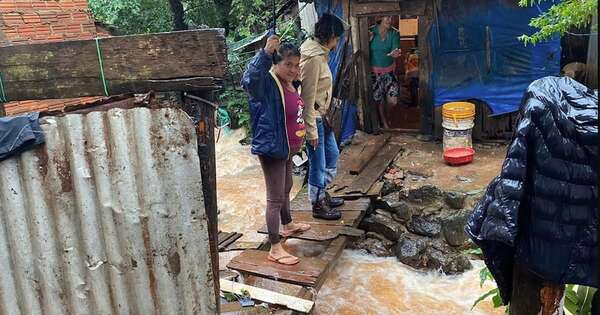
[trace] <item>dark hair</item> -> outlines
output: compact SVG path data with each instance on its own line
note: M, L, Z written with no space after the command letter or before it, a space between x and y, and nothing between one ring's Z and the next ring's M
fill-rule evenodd
M284 59L290 57L300 57L301 55L299 48L295 45L289 42L285 42L283 43L282 43L277 51L274 55L273 59L273 63L276 64L283 60Z
M340 19L333 15L329 14L323 14L315 25L315 29L314 36L321 44L326 44L332 39L336 37L340 37L344 32L344 27L343 23Z

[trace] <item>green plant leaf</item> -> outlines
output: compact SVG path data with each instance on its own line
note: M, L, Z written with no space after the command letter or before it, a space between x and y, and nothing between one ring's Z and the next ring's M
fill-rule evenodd
M502 306L503 306L502 300L498 292L496 295L492 296L492 300L493 302L494 308L498 308Z
M481 302L487 299L488 297L499 294L499 292L498 288L494 288L496 289L492 289L478 298L473 304L471 308L472 311L474 307Z
M468 249L463 251L464 254L473 255L483 255L482 250L479 248L475 248L471 249Z
M485 267L481 269L479 274L480 280L480 287L482 287L486 280L494 280L493 275L492 277L491 273L487 267Z

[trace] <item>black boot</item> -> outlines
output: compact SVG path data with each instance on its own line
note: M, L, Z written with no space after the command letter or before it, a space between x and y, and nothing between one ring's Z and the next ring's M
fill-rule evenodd
M344 204L344 200L343 198L331 197L331 195L327 192L325 192L325 199L328 206L332 208L339 207L343 205Z
M339 220L342 216L340 211L335 209L330 208L327 203L326 198L323 199L312 204L312 209L313 217L315 218L327 220ZM320 190L317 195L318 197L320 194Z

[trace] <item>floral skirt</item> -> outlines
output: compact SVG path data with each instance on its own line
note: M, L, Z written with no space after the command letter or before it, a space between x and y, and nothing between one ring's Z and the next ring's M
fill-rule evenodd
M388 72L381 74L373 74L374 79L373 92L373 97L376 102L380 102L384 100L386 96L393 97L397 97L400 95L398 82L397 80L392 72Z

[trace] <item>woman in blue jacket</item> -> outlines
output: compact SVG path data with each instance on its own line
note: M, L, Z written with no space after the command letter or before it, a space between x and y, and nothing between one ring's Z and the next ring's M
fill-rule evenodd
M247 69L243 76L241 84L249 96L253 135L252 142L252 153L258 155L265 178L267 193L267 201L266 220L271 248L268 259L281 264L292 265L299 262L298 258L288 253L282 246L280 240L280 235L284 237L310 229L310 225L301 223L293 223L290 212L290 201L289 196L292 186L292 168L291 157L301 150L305 134L305 129L302 112L304 105L298 91L299 84L297 80L299 75L300 50L290 43L280 44L279 38L274 35L268 38L265 48L259 51L249 64ZM284 228L280 232L279 227L280 221Z

